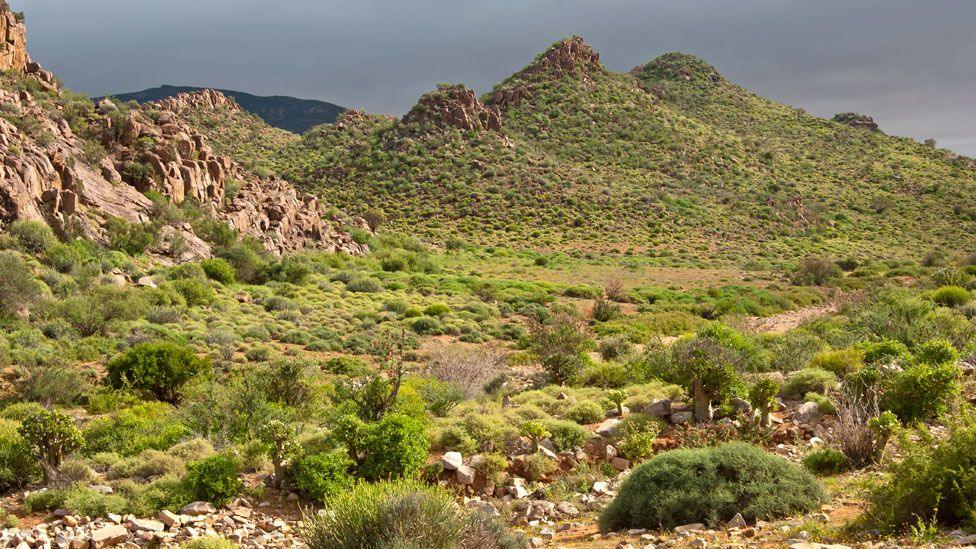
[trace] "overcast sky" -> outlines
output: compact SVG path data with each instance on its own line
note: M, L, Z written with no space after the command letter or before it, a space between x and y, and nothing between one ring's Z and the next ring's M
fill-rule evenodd
M421 94L441 82L462 82L480 92L530 62L535 54L565 35L580 34L599 52L609 69L624 71L674 49L703 56L727 77L763 95L826 116L847 110L872 114L887 133L934 139L942 146L976 156L976 0L260 0L11 0L14 9L26 11L32 57L59 74L70 88L94 95L135 91L163 84L211 86L265 95L279 94L318 99L377 112L403 114Z

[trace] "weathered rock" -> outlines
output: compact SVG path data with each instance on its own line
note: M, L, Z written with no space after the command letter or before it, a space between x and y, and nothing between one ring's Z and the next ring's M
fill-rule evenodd
M462 465L456 469L456 477L458 482L462 484L467 485L473 484L475 479L476 473L475 469L469 466Z
M415 106L403 117L401 123L406 129L417 125L423 132L435 127L440 129L451 127L466 131L484 132L501 130L500 114L497 108L483 105L473 91L458 83L457 85L442 85L436 90L423 95Z
M818 404L814 402L805 402L799 406L795 414L796 421L805 425L811 425L815 424L821 415Z
M674 533L694 532L701 531L705 530L705 525L701 523L692 523L689 524L678 526L674 528Z
M567 516L572 517L577 517L580 513L579 509L571 503L567 502L561 502L556 505L556 510L560 513Z
M460 452L453 451L449 452L446 452L442 458L441 462L445 470L452 471L459 469L463 464L463 458Z
M208 502L202 501L195 501L183 507L180 512L181 514L191 516L199 516L213 513L217 510L213 505Z
M839 123L849 125L854 127L867 129L873 131L877 131L879 127L872 117L866 115L850 112L846 113L840 113L835 115L832 120Z
M90 542L91 549L98 549L118 545L122 543L126 540L128 532L122 525L111 525L96 530L91 533Z
M672 413L670 417L672 424L678 425L690 423L694 422L694 413L691 411L681 411Z
M618 427L621 420L616 418L612 418L604 421L594 431L596 435L603 437L610 437L615 436L618 430Z
M672 403L670 399L656 399L643 409L643 413L655 417L662 418L671 414Z
M618 471L624 471L630 468L630 461L621 457L615 457L610 460L611 465Z
M729 528L746 528L747 524L743 517L741 513L737 513L732 519L727 522L726 527Z

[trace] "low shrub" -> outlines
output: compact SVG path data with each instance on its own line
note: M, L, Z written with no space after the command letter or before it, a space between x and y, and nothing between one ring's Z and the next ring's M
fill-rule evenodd
M546 429L550 434L549 439L552 443L556 451L571 451L578 447L582 447L592 436L590 432L576 423L569 421L552 420L546 423Z
M799 399L809 393L824 394L830 390L835 388L839 385L839 381L836 375L832 372L816 368L808 368L798 371L791 375L783 385L781 392L784 396L795 399Z
M601 406L597 403L592 401L584 401L575 405L568 410L565 415L566 418L582 425L592 424L603 420L605 416L605 412Z
M869 515L875 518L878 528L891 533L901 533L918 524L937 524L948 529L962 527L970 530L976 527L976 451L976 414L971 409L949 424L948 437L937 440L925 429L920 430L918 439L914 440L906 434L902 437L899 445L904 456L902 460L892 464L887 482L877 487L870 497Z
M525 457L521 464L524 477L531 482L539 481L556 471L557 467L555 460L540 453L535 453Z
M119 389L129 387L145 392L160 401L174 403L178 401L180 389L191 379L197 375L209 370L210 365L208 359L198 358L191 349L173 343L160 341L138 344L124 354L109 362L108 367L108 379L112 386Z
M357 472L359 476L372 480L408 477L418 472L426 461L430 444L425 436L426 426L424 421L404 414L392 413L383 416L379 421L372 423L364 423L353 418L347 418L348 424L336 429L358 459Z
M860 350L853 348L848 349L832 350L826 350L816 354L811 360L809 364L809 368L826 370L832 372L838 377L842 377L848 373L855 371L863 366L863 355Z
M909 423L921 421L944 414L956 399L961 390L960 376L962 370L955 364L930 365L921 363L907 368L890 379L886 385L882 400L882 407L893 412L902 422Z
M958 286L943 286L934 291L931 298L938 304L947 307L955 307L964 305L970 301L972 296L969 291L962 287Z
M327 453L303 453L292 462L291 473L296 487L309 497L317 501L322 502L339 493L352 487L354 483L353 478L349 472L353 463L342 449Z
M182 544L180 549L237 549L238 545L224 538L216 536L209 536L192 539Z
M850 465L845 455L841 452L837 450L826 448L822 448L812 452L805 457L802 462L805 467L814 474L821 475L834 475L842 473L850 469Z
M235 283L236 279L236 272L230 263L223 259L217 258L202 260L201 266L209 279L213 280L222 284L227 285Z
M716 526L727 521L740 512L746 520L766 520L807 512L818 508L827 498L825 491L810 473L800 467L751 445L734 442L715 447L672 451L661 454L636 467L622 485L616 497L600 516L599 523L603 532L630 528L669 529L679 525L698 522Z
M24 220L12 222L7 229L10 234L14 237L22 250L31 254L42 254L58 243L58 241L52 230L46 223L40 221Z
M195 499L210 502L217 506L224 505L240 493L243 488L243 482L238 478L239 466L237 459L227 453L220 453L196 462L190 463L187 467L187 474L185 478L185 485L188 493Z
M584 385L593 387L610 388L620 388L626 386L630 381L630 377L625 366L621 364L613 362L599 364L586 369L581 373L581 380Z
M508 533L503 525L482 511L469 512L460 508L451 494L442 488L427 486L417 482L397 481L355 485L353 489L341 492L328 500L327 512L305 517L298 533L311 549L359 549L369 547L414 547L421 543L423 547L469 549L512 549L525 547L525 542L518 535Z

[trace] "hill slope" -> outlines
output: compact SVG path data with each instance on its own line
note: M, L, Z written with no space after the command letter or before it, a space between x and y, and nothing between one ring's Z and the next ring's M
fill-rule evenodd
M578 37L559 42L480 99L461 85L443 86L421 98L416 107L400 120L347 111L334 125L320 126L286 147L274 161L280 174L352 212L374 207L384 210L394 225L436 240L456 236L468 241L549 249L621 249L695 262L738 262L748 255L764 262L790 262L813 253L841 256L920 256L948 242L976 243L974 213L968 197L976 187L972 160L863 127L821 119L759 97L726 80L703 60L680 54L667 54L625 75L604 69L597 54Z
M296 133L304 133L316 125L334 122L339 115L347 109L328 102L283 96L259 96L232 90L217 90L236 101L246 111L256 115L272 126ZM158 87L136 92L112 95L123 102L133 100L141 104L172 97L182 93L191 93L201 91L207 88L187 86L162 85Z

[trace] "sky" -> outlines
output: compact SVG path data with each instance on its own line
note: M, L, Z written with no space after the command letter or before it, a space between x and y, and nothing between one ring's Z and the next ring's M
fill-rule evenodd
M29 50L34 58L60 76L69 88L94 95L136 91L163 84L209 86L265 95L277 94L328 101L347 107L400 115L440 82L461 82L481 93L531 61L537 53L564 36L579 34L599 52L606 67L623 72L671 50L703 56L727 78L767 97L825 116L851 111L872 115L886 133L935 140L941 146L976 157L976 0L273 0L10 0L14 9L26 12Z

